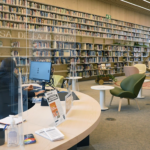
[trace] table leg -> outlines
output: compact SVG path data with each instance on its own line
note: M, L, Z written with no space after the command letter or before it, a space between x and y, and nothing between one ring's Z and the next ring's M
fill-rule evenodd
M75 91L76 91L76 79L72 79L72 90Z
M141 88L137 97L137 98L142 99L146 97L144 96L142 96L142 88Z
M101 90L100 93L100 102L101 110L107 110L109 108L105 106L105 90Z

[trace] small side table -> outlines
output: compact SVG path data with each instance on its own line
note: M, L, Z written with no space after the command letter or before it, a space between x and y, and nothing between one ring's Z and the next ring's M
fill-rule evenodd
M144 99L145 97L146 96L142 96L142 86L137 97L139 99ZM146 82L149 82L150 80L144 80L144 84Z
M112 86L96 85L98 86L92 86L91 89L98 90L100 90L100 102L101 110L106 110L109 108L105 106L105 90L110 90L115 88Z
M65 79L72 79L72 90L75 91L76 91L76 80L81 79L83 77L76 76L74 77L68 77Z

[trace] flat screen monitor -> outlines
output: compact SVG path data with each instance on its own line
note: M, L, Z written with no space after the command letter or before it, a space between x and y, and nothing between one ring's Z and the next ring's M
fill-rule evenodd
M48 82L50 81L51 71L51 64L52 66L51 62L41 62L31 61L30 66L30 70L29 79L33 80L37 80L43 82Z

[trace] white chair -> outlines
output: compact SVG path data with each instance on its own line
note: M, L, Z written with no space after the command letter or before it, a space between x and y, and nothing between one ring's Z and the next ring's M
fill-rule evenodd
M144 64L135 64L134 67L135 67L139 70L139 74L145 74L146 72L146 65Z

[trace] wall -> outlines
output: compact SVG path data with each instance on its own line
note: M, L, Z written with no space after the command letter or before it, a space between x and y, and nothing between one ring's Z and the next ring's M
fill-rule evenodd
M112 19L116 19L124 21L131 22L137 24L145 25L146 26L150 26L150 17L147 15L143 14L133 11L129 10L113 5L108 4L100 1L101 0L32 0L34 1L43 3L53 5L62 7L79 11L81 11L85 12L102 16L106 16L106 14L107 14L111 15Z

